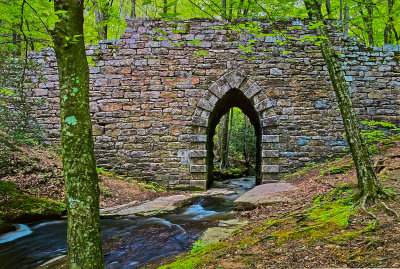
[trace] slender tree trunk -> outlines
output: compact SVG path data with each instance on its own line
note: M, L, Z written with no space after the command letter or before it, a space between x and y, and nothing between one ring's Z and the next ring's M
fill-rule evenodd
M136 18L136 0L131 0L131 11L130 18Z
M19 33L15 30L13 30L12 33L12 38L13 44L14 44L16 49L15 50L14 55L16 56L20 56L22 52L22 41L21 34ZM19 29L20 26L17 24L16 24L12 26L14 27L12 28ZM27 46L29 45L27 44L26 44Z
M393 10L394 1L393 0L389 0L387 1L388 9L388 21L385 27L384 34L384 43L387 44L391 44L395 43L393 30L394 28L394 21L392 12Z
M221 169L226 169L228 166L228 150L227 150L229 145L228 142L228 137L229 119L229 114L228 112L225 116L224 124L222 134L222 139L221 143L222 147L221 158Z
M221 17L222 15L223 20L226 20L227 19L226 14L227 7L226 4L226 0L221 0L221 8L222 12Z
M224 115L220 122L218 130L218 152L219 160L221 160L222 152L222 138L223 130L224 126L223 123L225 119L224 117L225 117Z
M344 20L343 19L343 0L340 0L340 21Z
M321 41L321 48L324 59L327 66L342 116L348 143L350 147L357 173L359 194L358 198L362 198L364 202L367 199L376 199L379 192L383 190L378 181L371 161L369 152L363 136L361 132L359 122L353 107L348 88L338 56L335 51L325 26L320 26L315 28L317 36L323 36L327 38ZM316 0L304 0L305 4L311 20L315 22L323 22L323 18L321 12L321 3Z
M365 6L367 10L367 14L365 14L363 10L363 6L360 6L360 12L362 16L364 24L366 28L366 32L368 37L368 44L370 47L374 46L373 26L373 4L372 0L366 0L365 5Z
M244 116L244 126L243 130L244 128L243 141L243 155L245 160L246 166L247 167L249 167L249 161L247 151L247 138L246 140L247 132L247 118L248 117Z
M119 10L119 14L120 18L124 18L125 17L124 12L124 10L125 0L120 0Z
M325 0L325 4L327 12L328 18L332 17L331 16L331 4L330 0Z
M60 21L56 23L53 33L54 47L57 57L60 91L61 143L62 152L63 170L65 181L68 212L68 223L67 236L69 269L86 268L105 268L101 245L100 234L99 203L99 191L93 145L92 130L89 107L89 70L85 52L85 45L83 35L83 0L54 0L54 11L67 11L59 17Z
M348 37L349 27L349 8L346 3L344 9L344 22L345 20L344 29L344 37L346 38Z
M248 0L248 4L245 10L244 9L244 13L243 14L245 18L248 14L251 4L251 0Z
M239 15L243 15L243 6L244 0L240 0L238 7L238 11L237 12L239 18Z
M174 5L174 13L176 16L177 10L178 1L176 1Z
M107 18L108 17L106 13L107 13L107 5L105 8L99 5L98 1L94 1L93 6L94 4L95 10L95 16L98 32L99 35L101 39L106 40L108 35Z
M230 22L233 18L233 0L230 0L229 3L229 12L228 19Z
M168 12L168 5L167 7L168 3L168 0L163 0L163 13L166 15Z
M228 133L227 146L227 154L229 158L229 147L231 139L232 129L233 123L233 119L234 113L233 108L231 108L230 113L230 118L229 129Z

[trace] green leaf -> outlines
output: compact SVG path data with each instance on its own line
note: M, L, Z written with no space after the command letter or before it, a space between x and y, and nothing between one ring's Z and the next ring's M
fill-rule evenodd
M193 54L194 57L203 56L207 56L208 54L208 53L202 50L197 50L195 54Z
M187 42L190 44L198 45L202 45L204 43L200 42L200 39L194 39L190 41Z

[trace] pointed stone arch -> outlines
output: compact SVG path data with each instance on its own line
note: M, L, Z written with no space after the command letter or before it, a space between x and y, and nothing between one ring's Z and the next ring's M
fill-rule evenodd
M215 108L229 95L232 98L241 98L246 104L245 113L252 121L252 123L258 133L257 138L258 148L260 148L259 154L257 184L276 178L279 171L279 167L277 163L279 156L278 146L279 142L279 136L275 135L263 135L263 128L276 127L278 123L276 116L270 117L266 117L264 112L277 104L267 98L259 98L263 90L253 78L249 78L239 71L235 70L224 75L210 85L198 102L192 120L192 125L194 134L191 140L191 148L189 152L190 174L190 185L191 189L199 189L203 190L210 186L210 172L210 160L210 151L206 149L210 147L207 143L210 139L209 137L215 129L215 119L211 123L209 118L215 118ZM221 115L217 115L218 121ZM241 107L237 104L230 107L236 106Z

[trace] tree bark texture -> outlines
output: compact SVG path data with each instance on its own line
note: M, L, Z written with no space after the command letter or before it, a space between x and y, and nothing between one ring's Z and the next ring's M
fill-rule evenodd
M382 190L381 186L378 181L371 160L367 145L361 132L360 125L353 107L348 87L338 56L335 51L326 29L325 24L315 28L317 36L322 36L327 38L322 40L321 48L324 59L327 66L342 116L348 143L350 147L357 173L359 194L358 198L362 197L372 199L377 198L377 194ZM321 3L316 0L304 0L310 19L315 22L319 23L324 21L321 12Z
M100 5L99 5L98 1L94 1L95 15L96 22L99 36L104 40L106 40L108 35L108 29L106 21L108 16L107 15L107 10Z
M367 9L367 14L365 14L363 10L363 6L360 6L360 12L362 16L364 22L365 28L366 26L366 31L368 38L368 43L370 47L374 46L373 26L373 10L374 6L372 0L366 0L365 5L366 11Z
M53 33L54 46L57 59L60 90L61 143L63 167L65 181L68 212L68 227L67 232L69 268L105 268L101 245L100 234L99 203L99 191L92 137L92 130L89 107L89 70L85 50L85 45L83 35L83 0L54 0L54 11L62 10L68 12L58 17L60 21L56 23Z
M163 0L163 12L165 16L168 12L168 4L167 0Z
M135 18L136 16L136 0L131 0L131 11L130 18Z
M221 17L222 15L223 20L226 20L227 17L226 16L227 5L226 4L226 0L221 0L221 8L222 12Z
M222 132L221 150L222 148L221 155L221 169L226 169L228 166L228 151L229 143L228 139L229 123L229 111L225 116L223 129Z

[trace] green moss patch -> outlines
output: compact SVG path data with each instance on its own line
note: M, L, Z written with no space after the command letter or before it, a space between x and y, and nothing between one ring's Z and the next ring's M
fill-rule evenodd
M209 259L211 259L224 250L230 246L227 242L217 242L203 246L199 246L195 245L193 249L188 256L178 259L174 262L168 265L163 266L158 269L190 269L195 268L204 263Z
M339 160L339 161L335 163L335 164L328 168L330 174L343 174L350 170L352 166L353 162L352 160L350 161Z
M0 181L0 194L2 197L0 204L0 219L5 221L16 222L16 221L21 222L60 217L66 213L66 204L61 202L57 202L47 199L26 195L19 191L13 182L5 181Z
M220 170L218 167L214 166L213 175L214 180L224 180L226 179L237 178L245 176L247 173L248 172L246 167L240 167L225 169Z

